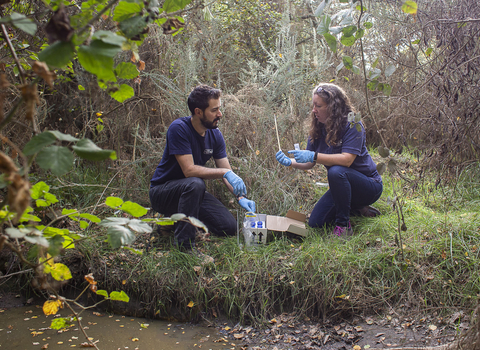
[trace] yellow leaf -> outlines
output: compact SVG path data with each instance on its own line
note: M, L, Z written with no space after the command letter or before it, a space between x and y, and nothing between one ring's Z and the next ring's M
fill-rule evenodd
M101 112L97 112L96 115L98 117L102 116L103 113Z
M132 338L133 343L134 342L139 341L139 339L137 338Z
M356 344L353 348L353 350L361 350L361 346L357 345Z
M229 326L227 326L223 329L227 331L231 329Z
M58 310L62 303L60 300L48 300L44 303L43 307L43 311L45 315L52 315L56 314Z
M195 305L193 301L190 301L187 306L191 308Z

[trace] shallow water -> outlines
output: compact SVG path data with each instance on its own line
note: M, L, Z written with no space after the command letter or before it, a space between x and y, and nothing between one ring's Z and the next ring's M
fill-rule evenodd
M88 309L81 314L81 321L88 336L97 342L97 348L104 350L129 349L155 350L172 349L184 350L195 349L210 349L215 350L235 348L235 342L226 339L215 328L181 323L176 323L100 313ZM41 306L27 306L15 308L0 309L0 349L13 349L17 350L30 349L52 349L85 348L81 345L87 341L76 322L72 327L58 331L50 329L49 325L54 317L67 317L70 313L66 310L60 310L59 314L54 316L44 316Z

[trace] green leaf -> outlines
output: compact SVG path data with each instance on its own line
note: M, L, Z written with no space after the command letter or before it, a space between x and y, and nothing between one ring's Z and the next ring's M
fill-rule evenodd
M372 69L375 69L379 62L379 57L377 57L377 58L372 65Z
M92 222L97 223L101 222L101 219L98 217L94 215L87 213L83 213L79 215L82 218L84 218L91 221Z
M118 226L114 225L114 226L109 227L107 231L108 241L113 249L121 248L119 247L126 245L131 243L135 240L136 236L127 228L123 226Z
M53 319L50 325L50 328L56 330L61 330L59 329L65 328L71 325L71 323L69 319L67 318L57 318Z
M10 17L13 25L19 29L33 36L35 35L37 29L37 25L30 19L25 16L25 15L14 12L13 12Z
M79 224L81 229L86 229L89 225L89 223L85 221L81 220L79 220Z
M67 266L61 263L56 263L52 266L48 264L45 264L45 271L46 273L50 273L55 280L60 281L64 281L72 278L71 272Z
M351 36L345 37L347 36L342 36L340 40L341 43L346 46L351 46L355 43L356 39L356 37L355 36Z
M59 131L55 130L50 130L52 131L47 131L52 134L56 137L57 140L62 141L71 142L75 142L79 141L79 139L74 137L73 136L69 134L65 134Z
M428 48L425 53L426 56L429 57L433 51L433 49L432 48Z
M353 65L352 69L353 73L358 75L361 74L361 70L358 66L354 65Z
M392 88L390 84L386 83L383 84L383 89L382 91L384 95L389 96L390 96L391 92L392 92Z
M397 167L396 161L394 159L390 159L387 166L389 171L392 173L394 173L396 171Z
M84 91L85 89L82 85L78 85L78 89L81 91Z
M418 40L412 41L412 44L417 45L422 41L420 39L416 39Z
M49 193L45 193L44 196L44 197L49 203L50 204L54 204L58 202L58 200L54 194Z
M105 296L103 297L108 298L108 292L104 290L97 290L96 293L98 295Z
M105 204L110 207L115 209L121 206L124 202L121 198L109 196L109 197L106 198Z
M208 228L206 226L203 222L199 220L194 217L189 216L188 218L191 224L196 227L201 228L206 232L208 232Z
M357 32L357 27L354 25L350 25L345 27L342 29L343 36L347 37L352 36Z
M391 64L387 66L384 73L386 77L390 77L395 71L396 70L396 66L393 64Z
M119 89L117 91L113 92L110 93L110 96L119 102L122 103L126 100L134 96L134 91L132 87L128 85L124 84L121 84Z
M405 13L415 15L416 15L418 7L416 2L414 1L407 1L402 5L401 10Z
M120 49L127 39L124 37L116 34L115 32L101 30L96 32L95 33L92 37L92 39L96 39L108 44L120 47Z
M69 149L65 147L55 146L50 146L41 150L36 157L36 161L39 166L44 169L53 171L51 172L57 176L63 175L66 173L73 167L74 157L72 153Z
M174 221L179 221L187 217L185 214L181 213L179 213L171 215L170 219Z
M360 30L359 28L355 34L355 38L358 39L363 38L365 31L363 28L360 28Z
M367 8L364 6L362 7L361 5L357 5L356 8L356 10L360 11L363 10L363 12L367 12Z
M131 220L127 218L113 217L108 217L100 222L99 225L103 227L107 227L120 226L127 225L130 221Z
M377 68L374 68L373 70L369 72L369 79L373 79L371 80L378 78L381 74L381 70Z
M45 131L31 138L27 144L25 146L23 150L24 155L29 156L27 155L32 155L38 152L43 149L43 148L52 144L56 141L56 139L54 135L48 131Z
M113 70L113 63L114 65L113 57L122 49L115 45L107 44L99 40L93 40L89 46L83 45L78 48L78 59L84 69L91 73L96 75L100 79L115 82L116 80Z
M326 33L323 35L325 39L326 40L328 45L333 52L336 53L337 47L337 43L336 38L332 35L328 33Z
M131 79L136 78L139 74L139 72L136 66L130 62L123 62L119 64L118 64L115 70L117 77L124 79Z
M121 0L115 8L114 13L113 20L117 22L121 22L137 14L141 13L142 10L144 6L143 7L143 2L141 3L122 1Z
M342 57L342 61L345 67L345 68L349 69L349 70L353 68L353 60L350 56L346 56L346 55Z
M129 221L128 226L129 228L138 233L150 233L153 231L150 225L137 219L133 219Z
M81 139L75 146L71 146L77 155L84 159L95 161L99 161L104 160L109 158L113 160L117 159L115 151L109 150L104 150L95 145L91 140L87 139Z
M70 42L58 41L42 50L38 55L39 60L46 63L50 67L59 68L63 68L71 62L74 57L74 45Z
M138 15L125 20L119 23L119 27L126 37L130 39L143 32L147 25L147 18L142 15Z
M76 209L68 209L64 208L63 210L62 208L62 215L68 215L70 217L76 217L80 215Z
M31 191L31 198L33 199L37 199L41 198L44 194L45 193L49 192L50 187L45 183L45 182L41 181L32 186Z
M39 207L48 207L50 204L46 201L42 199L38 199L37 201L36 199L36 206Z
M140 205L136 203L129 201L125 201L127 202L124 202L120 209L135 217L140 217L146 215L147 211L149 210Z
M387 148L383 146L379 146L378 149L379 155L383 158L387 158L390 154L390 150Z
M330 22L331 24L331 18L327 15L323 15L320 19L320 23L317 28L317 32L319 35L323 35L329 32Z
M119 292L118 291L114 291L110 293L110 298L111 300L127 302L127 303L129 302L129 298L127 294L123 291Z
M163 5L163 10L168 13L174 12L185 8L191 1L192 0L166 0Z
M387 168L386 164L382 162L383 163L378 163L376 169L377 167L377 172L381 175L383 175L383 172L384 174Z
M373 23L369 22L366 22L363 24L366 29L369 29L373 27Z
M367 88L371 90L372 91L374 91L378 85L379 82L377 80L373 80L375 81L372 81L367 84Z
M325 8L326 4L325 0L323 0L319 5L315 11L314 15L317 17L323 16L322 15Z

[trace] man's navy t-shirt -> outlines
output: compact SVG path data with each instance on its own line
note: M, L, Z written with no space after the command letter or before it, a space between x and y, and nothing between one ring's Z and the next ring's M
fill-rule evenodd
M361 126L361 132L358 131L356 125L350 126L349 122L345 128L344 133L339 143L335 146L328 146L325 141L326 137L326 133L325 128L319 138L315 139L313 142L309 136L307 143L307 150L314 151L326 154L338 154L343 152L358 155L350 167L369 177L380 177L376 169L376 165L373 161L366 147L366 134L362 122L357 123ZM331 167L327 166L325 167L328 169Z
M151 181L151 187L165 183L171 180L181 179L186 178L175 156L176 155L192 154L195 165L204 166L209 159L213 156L214 159L227 158L225 141L220 130L216 129L207 129L204 137L200 136L193 126L191 120L191 116L179 118L172 122L168 129L166 139L166 145L162 159L156 169Z

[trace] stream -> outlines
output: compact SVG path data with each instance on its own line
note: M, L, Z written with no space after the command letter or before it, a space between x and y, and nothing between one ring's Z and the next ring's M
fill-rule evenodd
M181 350L196 349L210 349L214 350L235 348L235 342L219 333L217 329L204 326L147 319L101 313L94 310L86 310L81 315L81 321L87 334L96 344L99 349L105 350L128 349L158 350L175 349ZM85 348L86 339L76 323L72 326L61 330L55 330L48 328L54 317L65 317L71 314L69 310L61 309L57 315L45 316L40 305L28 306L0 309L0 349L11 350Z

